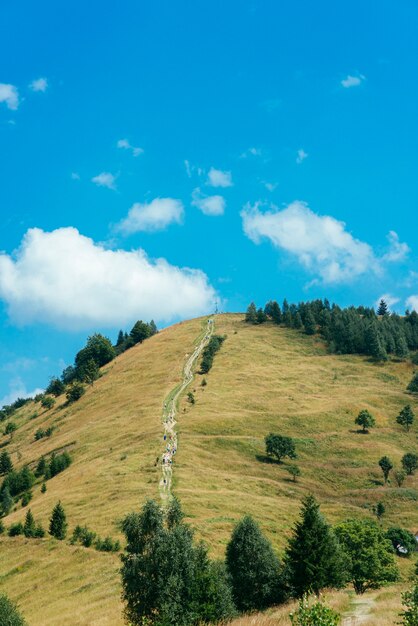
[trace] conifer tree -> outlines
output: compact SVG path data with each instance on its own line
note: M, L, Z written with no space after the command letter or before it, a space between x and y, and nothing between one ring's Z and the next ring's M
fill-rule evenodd
M282 316L279 304L275 301L274 300L271 304L270 313L271 318L274 323L277 324L281 324L282 320Z
M283 599L283 586L281 580L281 569L279 561L275 555L271 545L261 532L256 522L250 516L246 516L236 525L226 549L226 565L232 581L233 595L237 608L242 611L260 610L276 603Z
M407 390L413 393L418 393L418 370L414 375L407 387Z
M302 502L301 519L296 523L293 533L286 550L285 563L286 579L294 596L301 597L306 593L314 593L318 595L323 588L339 588L343 586L346 580L346 558L332 530L320 513L318 504L313 496L308 496Z
M35 536L36 532L36 526L34 518L30 508L27 512L26 515L23 530L25 537L30 538Z
M10 492L8 485L7 485L2 489L1 493L0 500L1 509L4 515L8 515L13 505L14 500L13 499Z
M385 316L389 313L387 304L384 299L381 299L378 306L377 313L378 316Z
M304 318L304 322L305 332L307 335L311 335L315 334L316 330L316 323L312 313L309 308Z
M393 465L391 461L388 456L383 456L379 461L379 465L383 473L385 483L387 483L390 471L393 469Z
M3 626L27 626L27 623L22 616L19 611L16 605L6 595L2 593L0 596L0 624Z
M60 540L65 539L67 531L67 524L65 512L60 500L53 509L49 527L49 533L54 537Z
M1 453L0 458L0 475L2 475L7 474L13 470L13 464L10 457L9 453L5 450Z
M257 311L256 318L256 322L257 324L261 324L267 321L267 317L263 309L260 307Z
M296 312L292 319L293 327L296 329L301 329L303 326L303 324L301 316L299 312Z
M158 330L156 325L154 321L155 320L151 320L149 324L150 334L152 336L158 333Z
M367 353L376 361L383 361L387 360L387 354L385 349L380 338L376 322L371 322L367 330L366 337L366 341Z
M413 411L410 405L406 405L399 414L396 419L397 423L401 425L408 431L411 425L413 424L415 416Z
M116 345L117 347L121 346L124 342L125 338L124 339L124 334L123 330L120 330L118 334L117 341L116 340Z
M257 311L256 306L254 302L251 302L247 309L245 317L245 321L248 323L255 324L257 323Z

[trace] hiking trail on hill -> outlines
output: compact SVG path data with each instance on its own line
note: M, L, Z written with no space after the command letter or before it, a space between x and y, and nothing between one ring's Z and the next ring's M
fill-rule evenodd
M165 400L163 406L162 418L164 430L164 451L161 458L162 466L162 474L159 485L161 498L164 502L168 501L171 495L171 490L173 467L173 458L177 451L177 433L175 429L178 405L178 401L181 395L193 380L194 376L194 367L198 358L208 343L213 333L214 327L214 318L210 316L204 329L203 336L199 335L195 349L191 355L185 355L188 357L183 369L182 380L168 395Z

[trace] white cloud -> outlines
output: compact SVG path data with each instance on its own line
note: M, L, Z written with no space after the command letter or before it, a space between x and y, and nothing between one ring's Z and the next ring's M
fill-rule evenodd
M247 158L253 156L261 156L262 154L262 150L258 148L252 147L244 151L240 156L240 158Z
M90 180L100 187L105 187L112 190L116 190L116 184L115 186L116 177L112 174L108 172L102 172Z
M358 86L365 80L365 76L360 74L355 76L351 75L347 75L346 79L341 80L341 85L345 88L349 88L353 87Z
M417 312L418 312L418 295L410 295L412 296L408 297L405 304L406 304L407 308L411 309Z
M133 146L130 143L127 139L119 139L117 143L117 147L121 149L125 149L131 151L133 156L136 157L142 154L144 151L142 148Z
M30 89L35 92L44 92L47 90L48 86L48 82L46 78L45 77L41 77L32 81L29 86Z
M125 326L139 318L167 322L179 317L193 317L208 312L216 294L203 271L172 266L164 259L150 260L144 250L108 250L81 234L74 228L69 227L47 232L36 228L28 230L19 248L14 255L0 254L0 297L5 303L10 319L15 323L21 325L38 322L72 330L87 328Z
M400 301L400 298L393 296L388 293L386 293L382 295L375 301L375 305L376 309L378 307L381 300L383 299L386 303L389 309Z
M206 184L213 187L220 187L224 188L233 186L231 172L218 170L212 167L211 167L208 174L208 179Z
M196 207L200 210L206 215L211 216L216 216L223 215L225 210L226 203L224 197L219 195L207 196L201 193L200 188L195 188L192 194L192 205Z
M404 260L410 251L409 246L405 243L400 242L398 234L394 231L390 231L387 236L389 243L389 251L383 256L383 260L390 262L396 262Z
M192 169L189 161L186 159L185 161L184 159L184 164L188 178L191 178L192 174Z
M329 284L349 281L365 273L380 272L372 249L368 244L356 239L347 231L344 223L330 216L321 216L311 211L305 202L295 201L282 210L272 206L270 211L260 212L260 202L254 206L246 205L241 213L245 234L257 244L266 237L276 247L294 256L306 270L319 276L322 281Z
M149 203L135 203L129 211L128 216L124 219L116 226L116 230L126 234L130 234L142 231L146 231L151 232L164 229L171 223L181 223L184 215L184 208L181 201L173 198L155 198Z
M263 181L263 183L265 187L268 191L272 192L277 188L278 184L279 183L275 183L267 182Z
M4 397L0 399L0 408L5 405L9 405L19 398L33 397L39 393L41 393L45 390L38 388L28 392L25 385L20 377L16 377L11 380L9 384L9 392Z
M308 152L307 154L304 149L299 149L297 152L296 162L297 164L301 164L308 156Z
M11 110L17 110L19 105L19 96L17 87L11 84L0 83L0 103L5 103L7 107Z

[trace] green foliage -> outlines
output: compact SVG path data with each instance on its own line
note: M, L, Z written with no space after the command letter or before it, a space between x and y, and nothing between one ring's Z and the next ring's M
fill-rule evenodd
M141 343L146 339L151 336L151 330L149 325L141 320L138 320L130 331L130 336L132 339L134 344Z
M204 374L208 373L212 366L215 354L219 351L226 337L227 336L213 335L210 339L208 345L204 349L202 353L202 359L200 369L200 374Z
M84 382L88 384L93 385L95 381L99 378L100 374L99 368L97 364L92 357L82 365L78 369L78 378L80 382Z
M408 431L411 425L413 424L415 416L413 411L410 405L406 405L400 412L396 419L397 423L401 425Z
M5 594L0 594L0 624L3 626L27 626L27 622L25 621L23 617L20 613L16 604L11 601Z
M96 537L96 533L88 528L87 526L83 526L77 525L74 530L70 541L73 544L79 543L85 547L91 547Z
M257 311L256 306L254 302L251 302L247 309L245 317L245 321L248 323L253 324L257 324Z
M244 611L261 610L282 600L284 595L281 574L281 567L269 541L265 538L256 522L249 516L245 516L235 527L226 550L226 565L232 582L233 598L238 609Z
M418 393L418 371L414 373L413 377L407 387L407 390L413 393Z
M23 534L23 524L20 522L16 523L13 523L9 528L8 532L8 536L11 537L18 536Z
M384 299L381 299L377 310L377 315L380 316L388 315L389 313L388 307L387 304Z
M296 479L301 475L301 471L299 467L296 465L290 465L285 468L288 473L292 476L294 482L296 482Z
M55 405L56 401L54 398L48 395L44 395L41 401L41 406L46 409L48 410L52 408Z
M365 409L360 411L355 420L355 424L362 426L364 433L368 432L368 429L375 426L375 419L371 413Z
M75 361L75 366L77 377L84 366L91 360L93 360L99 368L111 361L115 358L116 354L115 350L110 340L99 333L96 333L89 337L85 347L76 354Z
M311 311L308 309L303 321L305 329L305 333L308 335L312 335L315 334L316 330L316 324L315 319Z
M187 399L190 404L195 404L195 397L193 393L194 392L188 392L187 395Z
M401 487L406 477L406 473L404 470L400 469L399 469L394 472L394 476L396 483L399 486L397 487Z
M106 552L118 552L120 549L120 542L117 540L113 540L108 536L103 539L97 537L94 543L95 550Z
M2 485L0 489L0 493L3 493L6 488L7 487L12 497L20 494L31 489L35 481L35 476L27 466L25 466L19 471L14 470L9 473L4 479Z
M403 468L408 475L412 475L417 468L418 470L418 455L414 453L406 453L402 458L401 462Z
M293 530L293 534L286 549L285 564L285 575L292 594L297 597L303 597L304 594L314 592L317 596L323 588L341 588L347 580L346 557L332 529L321 515L318 504L313 496L307 496L302 502L302 507L300 519L296 524Z
M299 606L296 612L290 614L291 624L294 626L338 626L340 623L340 615L325 605L322 601L316 600L310 603L308 596L304 595L299 602Z
M13 422L11 421L7 423L4 431L4 435L9 435L12 437L14 433L17 429L17 426L15 422Z
M201 385L202 387L207 386L207 382L206 378L203 378L201 382Z
M58 379L60 378L52 377L45 391L46 394L49 394L54 396L57 397L63 394L65 390L65 385L62 380Z
M340 524L335 529L337 536L347 555L349 564L349 578L357 594L362 594L368 589L376 589L389 582L397 582L399 575L398 570L390 541L386 537L380 527L373 520L356 520L352 519Z
M66 396L68 403L72 403L78 400L83 396L85 392L85 388L81 382L76 381L71 384L66 393Z
M5 486L3 490L3 487L0 494L0 503L1 511L4 515L8 515L13 505L14 501L10 493L10 490L8 486Z
M54 427L51 426L46 429L38 428L35 433L34 436L35 440L37 441L43 438L50 437L54 431Z
M402 595L403 604L407 609L400 614L402 618L402 622L399 623L405 626L418 626L418 583L416 582L413 588L409 591L403 594Z
M203 546L193 546L193 536L188 526L180 519L177 503L175 512L170 513L171 503L165 520L162 510L154 501L147 501L140 513L131 513L124 520L122 526L127 542L126 552L122 556L122 584L126 618L132 626L137 626L146 624L158 626L189 626L210 621L219 621L232 615L233 609L227 595L228 587L220 570L211 566ZM172 519L169 528L166 519Z
M49 468L49 477L51 478L55 476L65 470L71 464L72 460L71 455L67 452L57 455L53 454L50 460L48 470Z
M391 542L393 547L400 556L408 557L415 552L417 543L416 544L415 536L409 530L399 527L390 527L386 532L386 536ZM400 550L399 547L406 549L407 550Z
M58 539L61 540L65 539L67 531L67 524L65 512L60 500L53 509L50 521L49 528L49 534Z
M386 510L384 505L383 503L379 501L376 506L375 509L375 513L377 518L380 520L383 516Z
M36 536L35 535L36 529L36 525L35 520L31 511L29 508L26 514L25 520L23 528L23 533L27 538Z
M291 437L284 436L276 434L271 433L265 437L266 453L270 456L274 456L279 462L286 457L293 459L297 458L294 441Z
M21 502L22 507L23 507L27 506L32 499L33 498L33 494L31 490L30 490L28 491L27 491L23 494Z
M387 456L383 456L379 461L378 463L383 473L385 483L387 483L390 471L393 469L393 464L391 460Z
M9 454L5 449L0 455L0 475L4 475L7 474L13 470L13 464L11 458Z

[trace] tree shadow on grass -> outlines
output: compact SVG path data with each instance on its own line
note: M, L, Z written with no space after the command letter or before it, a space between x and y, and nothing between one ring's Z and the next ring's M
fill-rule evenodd
M282 462L275 459L266 455L264 455L258 454L257 456L256 454L256 459L260 462L268 464L271 464L282 465Z
M370 432L369 430L357 429L352 429L348 431L353 434L367 435L371 433Z

